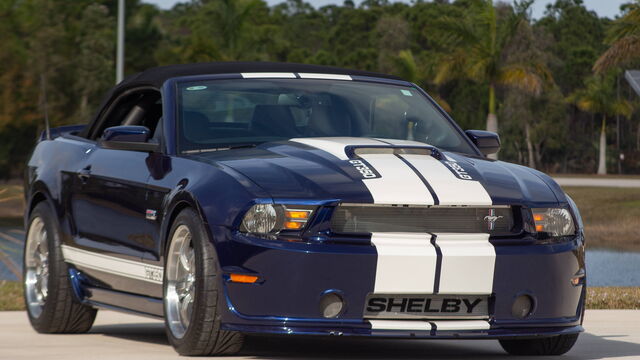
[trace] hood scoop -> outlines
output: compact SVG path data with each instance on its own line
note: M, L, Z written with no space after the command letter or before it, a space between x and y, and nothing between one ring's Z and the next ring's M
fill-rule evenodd
M394 145L390 144L388 145L351 145L345 147L345 153L350 158L357 158L362 155L377 154L392 154L396 155L411 154L432 156L438 160L442 160L444 155L435 147L428 145Z

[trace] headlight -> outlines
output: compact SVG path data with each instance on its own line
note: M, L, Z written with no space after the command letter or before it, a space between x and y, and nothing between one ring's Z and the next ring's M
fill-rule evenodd
M276 208L270 204L256 204L249 210L243 219L242 224L243 228L248 232L255 233L264 233L264 234L272 232L276 226L278 218Z
M535 209L532 209L533 218L536 232L538 233L539 238L556 238L564 236L570 236L575 234L575 228L572 216L568 210L563 208L539 208Z
M315 207L299 205L261 204L256 204L251 207L244 217L239 231L250 233L259 234L272 234L277 233L283 230L300 231L304 229L313 212Z

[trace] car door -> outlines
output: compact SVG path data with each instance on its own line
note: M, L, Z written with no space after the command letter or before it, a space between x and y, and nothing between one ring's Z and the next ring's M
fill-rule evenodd
M94 136L95 143L81 167L76 173L75 184L71 202L73 222L75 226L74 242L77 247L88 253L92 262L82 270L102 286L112 289L149 295L158 296L158 274L143 265L142 260L154 247L154 227L152 214L147 215L147 184L150 174L147 164L150 154L146 152L109 149L100 146L99 139L103 130L113 125L141 125L152 120L141 118L132 121L131 113L140 112L136 107L141 102L150 102L142 96L132 103L129 99L121 100L107 116L111 116Z

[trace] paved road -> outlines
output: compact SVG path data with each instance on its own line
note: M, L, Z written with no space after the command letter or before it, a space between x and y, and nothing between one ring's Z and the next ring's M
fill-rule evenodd
M0 227L0 280L18 281L21 277L22 267L22 252L24 233L23 229L7 228Z
M640 179L632 179L610 178L593 178L595 177L586 178L554 177L554 179L559 185L564 186L593 187L607 187L630 188L640 188Z
M178 357L167 342L161 322L144 318L101 310L90 334L76 335L43 335L35 333L29 326L25 312L0 312L0 359L14 360L21 359L73 360L78 359L151 359L155 360L174 359ZM409 340L385 340L342 338L254 337L249 337L240 356L225 359L406 359L503 359L507 357L496 341L431 341ZM592 359L640 359L640 310L587 310L585 326L589 332L582 334L573 350L563 357L548 357L555 360Z

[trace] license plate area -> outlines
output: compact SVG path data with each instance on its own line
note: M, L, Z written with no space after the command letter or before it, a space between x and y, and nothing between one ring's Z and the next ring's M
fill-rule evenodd
M452 295L430 294L369 294L366 299L364 313L364 318L391 319L485 319L489 318L489 295Z

